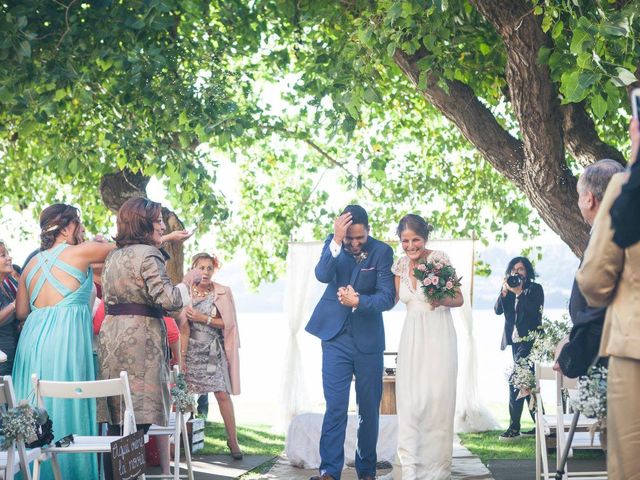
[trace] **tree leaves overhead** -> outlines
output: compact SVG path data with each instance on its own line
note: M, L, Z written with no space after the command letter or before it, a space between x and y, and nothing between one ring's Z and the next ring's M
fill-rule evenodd
M424 99L427 88L450 94L452 85L467 87L516 143L522 141L524 115L515 113L514 98L539 95L534 91L513 90L507 73L509 57L504 35L477 6L491 1L379 0L314 1L310 0L146 0L44 1L5 2L0 8L0 171L5 180L2 200L22 208L62 198L76 199L89 221L99 225L109 218L96 190L102 175L126 168L162 179L174 208L180 215L213 227L227 254L242 248L253 258L249 273L255 283L281 274L288 241L324 237L339 206L332 204L337 190L368 207L378 236L389 237L398 218L409 211L425 214L444 236L503 239L511 223L525 236L538 233L540 222L531 209L532 192L517 191L512 182L519 176L536 176L511 159L508 173L501 173L466 140L471 135L450 122L452 115ZM626 119L619 113L628 107L626 88L636 84L639 54L637 2L513 1L514 8L523 4L546 36L536 61L547 68L559 106L578 106L592 125L582 137L618 148L626 146ZM235 163L243 181L237 204L229 205L216 189L226 178L217 161L223 155ZM577 159L575 145L558 155L568 172L597 154ZM415 80L397 65L398 51L418 67ZM456 114L473 115L474 110L466 105ZM577 130L585 125L568 122Z
M39 205L60 197L59 185L70 185L72 194L83 207L91 206L87 220L103 217L105 209L87 198L98 198L97 189L102 175L124 167L163 179L179 211L193 214L195 204L205 205L205 215L208 219L225 214L221 198L195 186L213 179L195 147L234 124L237 91L228 79L233 75L222 61L215 46L222 34L207 21L209 13L205 2L160 0L123 2L99 1L89 3L22 1L0 6L0 30L4 32L0 48L0 136L6 185L2 193L4 200L22 206L35 202ZM31 188L25 188L24 170L30 171Z

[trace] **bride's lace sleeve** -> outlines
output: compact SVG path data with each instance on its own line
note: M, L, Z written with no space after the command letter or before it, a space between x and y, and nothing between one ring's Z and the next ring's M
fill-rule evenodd
M394 263L391 268L392 273L397 276L401 276L403 268L404 268L404 261L407 257L404 256L400 258L395 262Z
M452 265L449 257L447 253L446 252L437 250L432 255L431 260L434 261L439 261L447 265Z

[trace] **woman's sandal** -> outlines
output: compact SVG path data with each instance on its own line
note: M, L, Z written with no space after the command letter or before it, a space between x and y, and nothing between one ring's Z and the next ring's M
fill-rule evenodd
M235 451L232 450L230 444L230 443L227 439L227 445L229 449L231 457L235 460L242 460L243 458L243 453L241 450Z

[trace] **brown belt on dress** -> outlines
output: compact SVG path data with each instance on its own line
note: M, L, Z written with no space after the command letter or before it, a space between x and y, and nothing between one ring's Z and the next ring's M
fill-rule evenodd
M106 315L133 315L144 316L162 319L164 315L163 308L145 304L133 303L119 303L121 304L106 305Z

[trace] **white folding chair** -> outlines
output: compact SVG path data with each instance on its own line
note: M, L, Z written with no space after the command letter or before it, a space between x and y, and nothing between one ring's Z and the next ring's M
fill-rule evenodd
M187 478L190 480L194 480L189 442L185 415L177 408L170 415L169 424L165 427L153 424L148 431L148 436L173 436L174 440L174 460L173 473L169 474L147 475L147 478L167 478L177 480L180 478ZM180 475L180 452L181 438L184 443L185 457L188 473L185 475ZM171 383L175 384L179 373L179 366L175 365L171 373Z
M42 456L35 462L33 476L34 480L38 480L40 472L40 463L44 460L51 458L55 480L62 480L61 474L57 458L58 454L99 453L111 453L110 443L136 431L136 425L127 372L123 370L118 378L104 380L69 382L39 380L36 374L31 375L37 404L44 407L43 398L85 399L118 396L122 396L124 405L123 420L123 436L82 436L73 434L73 443L65 447L48 446L42 448ZM87 419L88 423L96 420ZM141 478L145 478L144 473Z
M569 401L563 402L563 390L567 388L570 397L577 388L577 380L569 378L553 370L551 366L544 366L536 363L535 367L536 387L536 402L537 406L536 419L536 479L543 477L546 480L550 478L548 463L546 437L554 433L556 434L556 471L560 468L562 454L567 438L567 432L571 427L575 414L568 413ZM592 445L589 430L596 420L581 416L577 420L573 437L570 445L571 449L602 449L598 434L596 434ZM556 404L556 414L542 414L541 381L551 381L555 382ZM574 479L603 480L607 478L606 472L569 472L565 465L563 480L569 478Z
M29 468L29 464L37 460L40 454L40 448L26 449L24 440L16 440L8 447L7 451L0 452L0 479L4 479L13 480L15 474L21 471L23 480L31 480L31 474ZM10 376L4 376L0 381L0 404L4 406L8 409L14 408L16 404L15 394Z

